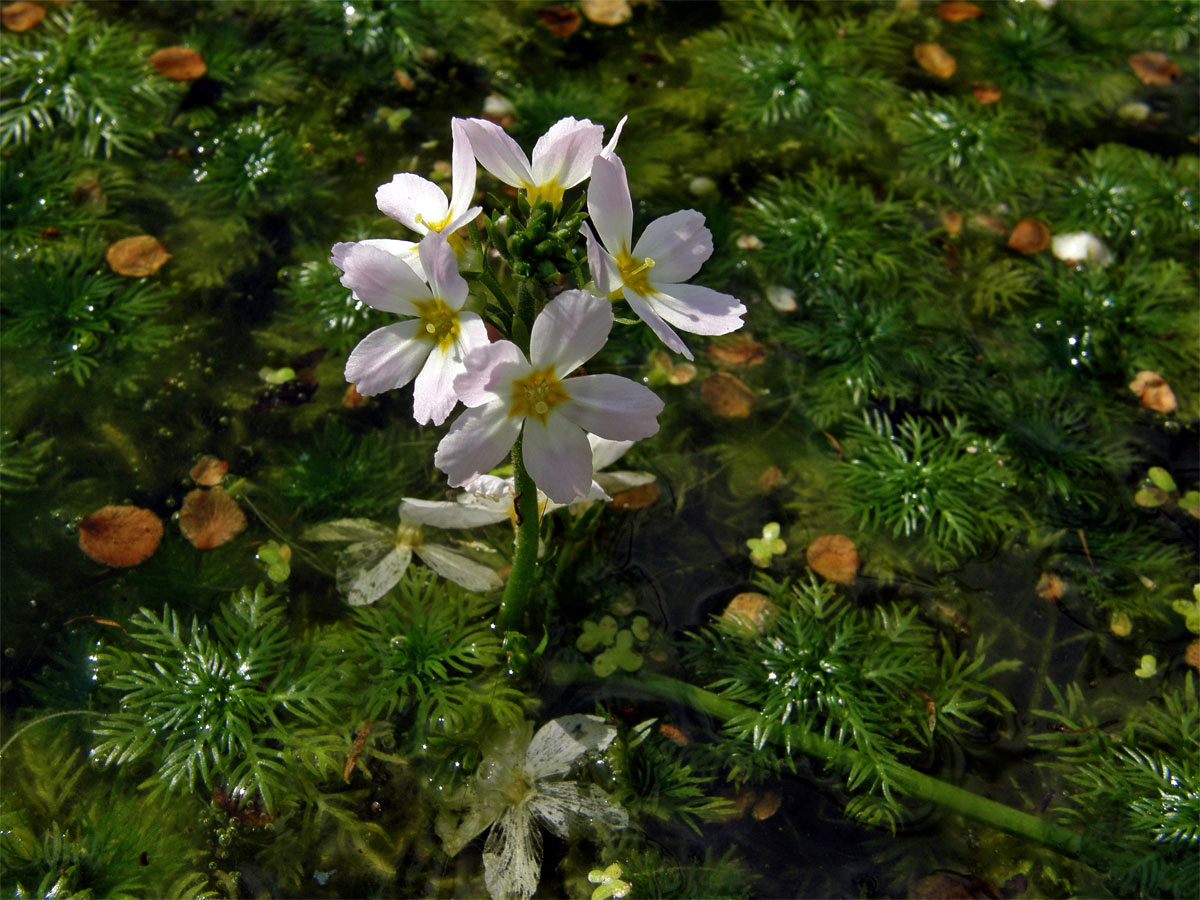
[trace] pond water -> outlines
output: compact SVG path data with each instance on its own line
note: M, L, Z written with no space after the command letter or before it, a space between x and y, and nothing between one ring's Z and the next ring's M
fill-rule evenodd
M1200 889L1198 465L1196 4L1166 3L316 2L8 3L0 36L1 609L0 891L15 897L882 897L1196 896ZM560 338L618 409L586 420L636 443L594 473L606 496L509 513L512 492L478 500L446 474L491 436L452 444L476 409L414 421L414 385L378 391L349 357L368 334L420 313L423 279L488 323L491 346L461 364L477 374L503 338L534 354ZM520 190L500 149L507 133L539 170L566 116L596 124L580 183ZM396 210L441 189L481 216L407 254L341 242L422 240ZM537 485L556 495L578 454L532 450L537 415L580 384L560 370L527 413L523 451ZM624 177L636 235L674 213L672 240L616 247ZM578 228L585 217L613 258L608 285ZM693 359L664 345L654 308L675 326ZM493 474L522 486L504 448ZM459 150L452 119L475 119Z

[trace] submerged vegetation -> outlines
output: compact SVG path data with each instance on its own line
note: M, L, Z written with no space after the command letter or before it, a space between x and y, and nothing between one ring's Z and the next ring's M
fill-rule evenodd
M496 886L497 859L547 830L538 894L583 897L906 896L951 870L982 896L1195 896L1200 889L1200 669L1197 257L1197 6L1164 2L934 4L341 2L115 3L7 4L0 39L0 315L3 673L0 683L0 890L17 897L474 896ZM340 284L334 243L421 237L372 206L377 187L408 171L452 191L452 116L500 123L526 151L563 116L588 117L609 135L627 114L618 149L634 200L635 235L655 218L690 206L704 215L714 252L693 282L744 302L745 328L730 337L687 336L694 361L667 352L621 300L609 343L586 373L648 383L665 403L657 435L630 448L591 448L605 498L560 508L502 466L468 500L433 464L444 426L416 427L408 389L366 396L345 382L346 357L369 332L397 321ZM534 306L587 280L584 186L538 204L480 168L471 202L485 213L453 238L470 308L527 350ZM143 552L114 526L112 566L75 546L105 506L163 522L161 543ZM469 590L436 573L493 586L514 571L533 601L515 614L497 589ZM377 601L352 608L341 591L348 564ZM183 76L151 60L164 47L182 49ZM620 260L631 283L672 275ZM132 237L149 251L123 260L112 248ZM215 539L217 506L239 524ZM540 875L522 869L517 895L529 896ZM312 543L333 525L348 547Z

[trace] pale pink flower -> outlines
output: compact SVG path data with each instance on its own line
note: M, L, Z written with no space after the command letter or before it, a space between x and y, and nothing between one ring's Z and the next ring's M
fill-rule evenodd
M365 397L414 382L414 417L419 424L442 424L457 402L453 386L454 378L465 371L464 358L471 349L487 345L486 329L479 315L463 309L469 288L457 269L456 257L446 240L437 232L429 232L417 247L424 279L400 257L370 241L335 246L333 260L345 273L340 281L357 298L375 308L412 318L372 331L351 351L344 374Z
M618 156L599 156L594 162L587 195L588 209L600 241L585 223L583 230L588 246L589 265L597 290L613 299L624 297L634 311L668 347L692 360L693 355L672 328L703 335L724 335L741 327L745 306L734 297L703 286L684 283L695 275L713 252L711 232L704 226L704 215L694 210L684 210L658 218L648 225L635 245L632 239L633 213L626 172Z
M622 118L607 145L602 147L603 126L594 124L588 119L578 120L568 117L558 121L537 141L530 160L515 141L497 124L481 119L454 120L465 130L476 158L483 167L502 182L526 191L528 201L532 206L541 201L559 204L566 190L579 184L589 176L595 158L613 153L627 116Z
M472 350L466 357L466 371L454 379L454 390L467 409L454 423L435 453L435 464L446 473L452 486L460 486L501 462L521 434L524 465L539 489L555 502L565 504L587 495L592 484L593 466L588 432L615 441L639 440L655 433L663 402L647 388L628 379L610 374L565 377L602 348L614 322L610 303L586 291L566 291L546 305L531 328L529 360L513 342L501 341Z
M452 120L452 188L449 202L441 186L411 172L394 175L391 182L378 188L376 194L378 208L387 215L423 235L431 231L439 232L448 237L474 219L483 207L471 206L475 188L476 172L474 156L468 139L458 120Z

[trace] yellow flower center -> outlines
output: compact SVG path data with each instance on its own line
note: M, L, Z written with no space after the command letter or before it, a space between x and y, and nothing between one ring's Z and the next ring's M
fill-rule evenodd
M528 202L531 206L535 206L540 202L546 202L556 206L561 204L565 189L557 183L556 178L548 182L540 185L526 185L525 188Z
M623 296L623 287L628 287L635 293L643 297L650 295L654 292L647 280L647 273L655 266L655 261L651 258L639 259L630 255L623 247L621 252L616 259L623 286L610 293L610 300Z
M532 371L526 378L514 380L509 417L533 417L545 424L547 416L555 406L564 401L570 399L561 382L554 374L552 366L542 370Z
M500 794L505 803L512 808L517 808L534 792L535 786L533 779L525 772L519 769L513 769L505 783L500 788Z
M421 546L423 542L423 534L421 526L411 526L402 524L398 526L394 540L398 546L413 549Z
M453 211L448 211L447 215L442 219L435 221L426 220L421 214L417 214L415 221L419 224L423 224L431 231L441 232L450 222L453 215Z
M459 320L458 312L450 307L440 297L425 301L412 301L418 312L421 325L416 336L434 342L444 353L450 349L461 330Z

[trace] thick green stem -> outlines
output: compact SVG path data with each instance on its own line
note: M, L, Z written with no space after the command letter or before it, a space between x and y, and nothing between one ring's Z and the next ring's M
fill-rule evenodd
M1083 837L1078 833L975 794L897 763L890 763L880 773L892 789L915 799L931 802L976 821L1088 863ZM620 690L648 694L702 711L724 722L753 712L746 706L690 684L665 676L647 673L629 677L614 676L604 680L606 686ZM771 731L778 741L828 765L850 770L862 759L858 752L833 740L792 725ZM560 665L551 668L550 679L559 682L598 681L589 667Z
M525 468L522 455L522 441L519 436L512 451L515 490L516 528L513 562L498 613L497 624L501 634L512 631L525 632L525 614L537 561L539 531L537 489L532 479Z

